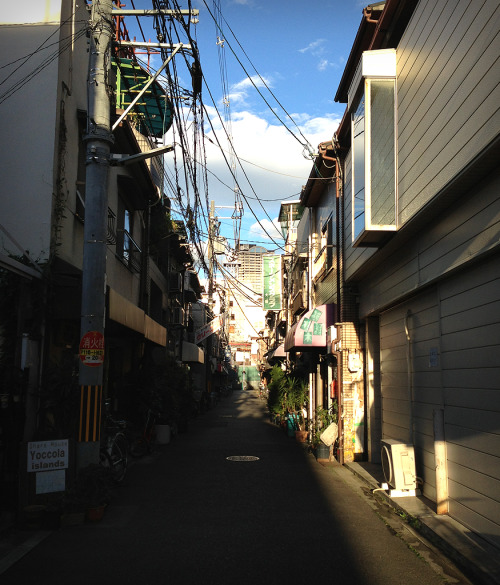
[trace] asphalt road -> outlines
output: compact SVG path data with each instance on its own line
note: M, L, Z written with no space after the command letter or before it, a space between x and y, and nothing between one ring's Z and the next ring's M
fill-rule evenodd
M72 585L87 584L182 585L264 585L334 583L345 585L435 585L469 583L442 557L426 547L387 506L381 503L344 467L319 464L312 454L268 421L265 404L254 392L236 392L208 412L191 422L189 430L133 464L100 523L62 528L52 533L0 576L0 584ZM234 461L227 458L237 456L259 458L255 460Z

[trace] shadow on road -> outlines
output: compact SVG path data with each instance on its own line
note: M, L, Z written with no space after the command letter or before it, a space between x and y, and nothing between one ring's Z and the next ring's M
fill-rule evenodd
M443 583L429 567L392 534L363 499L352 491L333 467L321 466L305 448L268 421L265 402L253 392L236 392L190 423L189 431L130 466L124 486L120 487L102 522L95 525L83 525L56 531L2 575L2 585L36 581L37 585L60 583L113 583L202 585L289 583L336 583L361 585ZM227 460L238 455L252 460Z

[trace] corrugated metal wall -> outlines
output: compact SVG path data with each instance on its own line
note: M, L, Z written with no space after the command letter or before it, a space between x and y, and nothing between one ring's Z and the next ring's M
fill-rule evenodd
M418 474L424 481L424 495L435 501L433 409L444 409L449 481L450 515L495 543L500 545L500 298L500 257L487 260L451 277L432 289L382 314L380 320L382 419L382 436L415 443ZM413 437L408 431L413 420ZM405 325L411 338L408 343Z

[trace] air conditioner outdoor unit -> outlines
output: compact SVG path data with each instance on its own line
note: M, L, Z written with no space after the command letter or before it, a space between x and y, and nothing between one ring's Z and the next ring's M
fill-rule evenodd
M175 307L172 311L172 315L171 324L174 325L184 325L185 314L184 309L179 307Z
M403 491L410 490L414 490L417 488L414 450L413 446L393 439L383 439L381 442L381 455L383 472L387 483L395 489Z
M178 292L182 291L182 274L179 272L171 272L169 275L169 291L172 292Z

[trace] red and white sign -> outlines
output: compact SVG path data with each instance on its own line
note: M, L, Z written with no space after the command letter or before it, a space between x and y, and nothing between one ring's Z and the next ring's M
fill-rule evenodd
M221 328L221 316L218 316L206 325L198 329L195 334L195 343L197 344L204 340L211 335L217 331Z
M79 351L80 358L84 365L94 367L102 365L104 361L104 337L102 333L98 331L91 331L84 334L80 342Z

